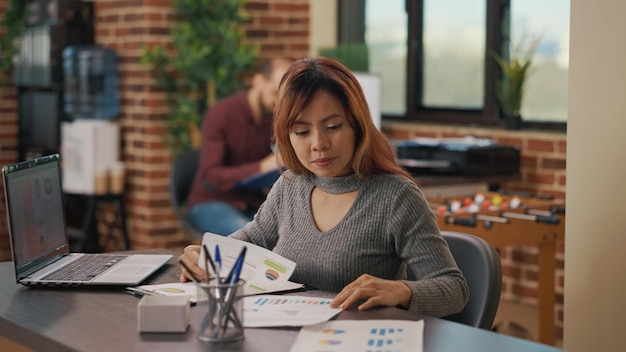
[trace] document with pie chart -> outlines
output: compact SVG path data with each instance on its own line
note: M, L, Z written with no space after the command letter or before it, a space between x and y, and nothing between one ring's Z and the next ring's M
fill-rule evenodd
M324 351L342 352L347 351L351 352L362 351L404 351L423 352L423 337L424 321L392 320L337 320L302 327L291 349L292 352Z
M250 243L219 235L207 232L203 236L202 244L207 246L210 255L214 260L216 257L216 246L219 246L220 255L222 262L222 266L220 272L220 277L226 277L234 265L236 260L240 253L243 246L246 246L247 250L244 263L240 276L240 278L246 281L244 289L244 295L251 295L298 289L304 286L301 284L288 281L295 268L296 264L292 261L262 247ZM199 266L205 268L204 252L202 251L198 262Z

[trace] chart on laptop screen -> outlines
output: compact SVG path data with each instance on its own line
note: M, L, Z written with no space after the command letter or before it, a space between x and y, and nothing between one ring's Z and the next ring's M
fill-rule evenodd
M58 171L53 162L42 168L35 168L39 171L22 170L9 174L8 183L10 209L12 216L12 234L15 247L16 263L22 264L30 261L42 253L51 252L65 243L64 220L62 200Z

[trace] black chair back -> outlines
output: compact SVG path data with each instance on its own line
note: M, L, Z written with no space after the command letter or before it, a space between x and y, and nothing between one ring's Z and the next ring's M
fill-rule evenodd
M184 226L191 234L196 239L202 239L202 232L194 227L190 222L186 214L186 210L185 206L199 163L200 154L199 150L194 149L181 152L175 159L171 169L169 186L170 200L177 216Z
M458 266L466 278L469 288L469 300L464 309L459 313L444 318L444 319L484 329L491 329L499 305L502 283L502 273L500 257L494 247L480 237L464 233L449 231L442 231L442 235L447 242L451 252Z

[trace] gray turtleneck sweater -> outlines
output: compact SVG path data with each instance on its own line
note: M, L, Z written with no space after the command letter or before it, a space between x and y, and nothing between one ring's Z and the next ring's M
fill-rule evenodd
M366 180L361 180L355 175L332 178L320 178L313 175L295 175L287 170L274 185L252 222L230 236L271 250L295 262L296 268L290 280L323 290L337 292L364 273L385 279L402 280L413 291L409 311L438 317L445 316L461 311L469 297L466 283L438 229L435 216L422 193L412 181L401 175L383 174L373 176ZM326 232L320 232L315 224L310 205L311 194L314 186L330 193L342 193L359 190L356 199L343 219L333 228ZM413 272L418 281L406 281L406 267Z

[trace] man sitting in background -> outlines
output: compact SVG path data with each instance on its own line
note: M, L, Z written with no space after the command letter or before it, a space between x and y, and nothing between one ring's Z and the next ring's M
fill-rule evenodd
M223 235L228 235L244 226L253 217L261 203L265 200L266 191L259 189L236 189L237 182L258 173L276 170L279 166L271 150L272 126L272 113L276 102L279 83L292 61L282 58L267 60L252 77L251 87L246 91L221 100L209 109L202 122L202 143L199 167L194 179L188 199L188 216L195 227L201 230Z

